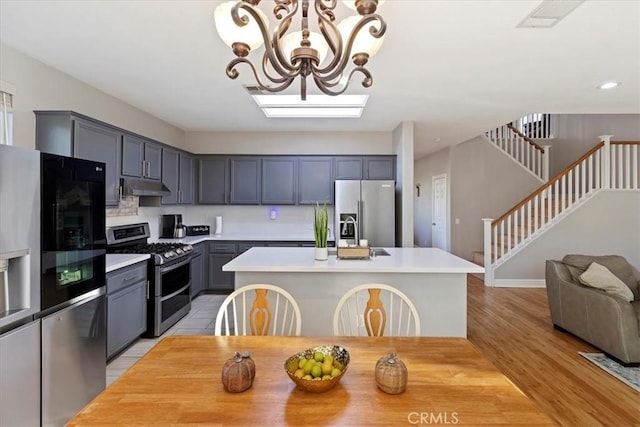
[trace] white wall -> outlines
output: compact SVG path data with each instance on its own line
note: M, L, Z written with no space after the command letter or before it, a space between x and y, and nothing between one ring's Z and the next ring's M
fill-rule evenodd
M414 173L415 185L420 185L420 197L417 196L417 191L414 191L414 241L419 246L430 247L432 243L433 202L432 183L432 178L437 175L445 174L450 181L450 148L446 147L428 156L422 158L415 162ZM447 218L449 218L451 194L451 186L449 182L447 188ZM450 233L451 225L450 223L447 232L447 240L450 241Z
M16 89L14 100L14 145L29 148L35 148L35 119L34 110L65 110L74 111L110 124L183 149L185 136L182 130L74 78L19 52L9 46L0 43L0 79L14 85Z
M413 122L403 122L393 130L393 152L397 155L396 188L396 245L403 247L414 247L414 242L413 236L414 222L413 193L414 189L414 126Z
M186 132L186 149L197 154L339 154L393 154L391 132Z
M514 257L495 269L493 277L497 280L544 280L545 260L550 259L560 259L567 254L607 255L611 254L622 255L632 264L640 269L640 191L606 191L602 190L528 245Z

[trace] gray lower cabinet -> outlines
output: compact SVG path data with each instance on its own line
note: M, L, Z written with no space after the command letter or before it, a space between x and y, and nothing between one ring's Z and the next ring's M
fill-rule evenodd
M41 386L41 378L40 374L41 364L41 324L38 320L0 335L0 426L40 426L41 406L40 394Z
M68 111L36 111L36 149L43 152L97 161L105 163L105 202L107 206L118 205L120 193L120 183L121 141L124 134L119 130L88 118Z
M192 299L204 290L205 284L204 279L205 269L204 255L205 247L205 243L199 243L193 246L193 256L191 262L191 282L190 295Z
M113 271L107 274L107 359L111 358L130 344L146 331L147 323L147 302L148 296L147 261Z
M237 251L237 247L235 243L209 243L208 260L208 280L206 289L214 291L220 291L227 292L234 290L234 273L222 271L222 267L236 256Z

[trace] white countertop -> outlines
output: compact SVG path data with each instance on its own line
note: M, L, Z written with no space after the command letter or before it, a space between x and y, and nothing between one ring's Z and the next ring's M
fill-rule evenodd
M224 233L222 234L215 234L196 236L190 236L180 239L168 239L162 238L157 240L160 242L176 242L190 244L192 245L206 241L307 241L312 242L314 241L314 237L312 233L297 233L293 234L277 233L262 234L258 233Z
M484 273L484 268L478 265L436 248L384 248L391 256L377 256L368 260L349 260L337 259L335 255L330 255L328 261L315 261L314 256L314 248L255 247L242 254L223 266L223 271L246 272L377 272L410 273Z
M150 258L150 254L106 254L106 272L108 273L115 270L129 266L135 264L139 262L146 261Z

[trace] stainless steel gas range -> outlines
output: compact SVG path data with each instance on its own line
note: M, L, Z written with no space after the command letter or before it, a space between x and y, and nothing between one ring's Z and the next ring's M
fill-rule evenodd
M191 306L190 293L191 278L190 273L190 266L193 250L192 245L180 243L148 243L150 231L148 222L128 225L116 226L107 228L107 253L132 254L151 254L148 270L150 288L147 311L147 330L144 337L156 337L161 335L189 312Z

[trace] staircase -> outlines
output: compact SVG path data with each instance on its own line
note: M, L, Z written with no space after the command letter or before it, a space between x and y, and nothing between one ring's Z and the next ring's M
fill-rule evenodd
M639 161L640 141L610 141L610 136L603 136L598 144L562 171L497 219L483 218L484 226L484 245L483 252L474 254L474 261L485 266L485 285L494 286L494 270L580 205L601 190L640 190Z

